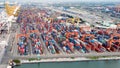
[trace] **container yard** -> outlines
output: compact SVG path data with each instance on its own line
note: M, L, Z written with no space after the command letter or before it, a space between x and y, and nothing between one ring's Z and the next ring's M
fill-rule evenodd
M60 9L56 7L39 7L37 6L35 7L31 5L27 6L27 5L18 6L17 8L15 7L17 6L10 6L7 4L6 3L6 8L7 12L6 16L9 15L8 20L5 25L7 24L9 26L3 28L4 32L1 30L1 34L4 33L8 34L9 37L6 36L7 40L7 44L9 47L8 49L10 53L8 54L12 59L16 58L17 59L24 59L35 58L39 58L39 57L44 59L45 58L49 59L54 58L62 58L79 57L83 57L102 56L119 56L120 48L120 27L119 29L120 24L118 23L116 23L108 18L105 20L98 15L98 17L96 13L92 14L87 11L80 9L75 8L75 7L64 10ZM16 8L17 9L15 11L12 10L14 9ZM9 12L10 7L12 7L12 8ZM13 18L14 19L9 19L9 18ZM12 16L12 12L14 13Z
M39 68L40 66L39 65L45 63L56 64L52 66L54 66L58 64L59 63L63 63L65 62L67 64L71 63L73 64L77 62L78 63L85 63L81 61L89 62L86 61L95 62L90 60L96 60L102 62L106 63L105 59L106 60L114 60L118 61L119 58L120 60L120 21L119 19L120 7L118 3L113 5L105 3L90 3L90 5L86 5L89 3L56 3L52 3L52 2L47 4L41 3L36 3L38 2L32 3L32 0L31 2L26 4L24 3L16 3L18 2L13 3L5 2L6 3L0 2L0 5L4 5L3 9L1 6L0 13L0 49L1 47L0 54L0 68L10 68L15 66L15 68L20 67L24 66L24 63L27 63L29 67L29 63L35 64L35 66L37 62ZM73 66L72 64L73 67L77 66L77 65ZM53 62L55 63L50 63ZM104 64L100 65L101 66ZM16 66L19 65L21 66Z
M89 23L85 22L83 18L78 16L72 15L72 10L69 14L69 12L64 13L61 11L55 10L51 8L43 8L21 7L16 22L18 24L18 28L16 28L15 39L14 44L11 50L14 57L20 58L20 57L24 58L37 57L39 54L41 58L42 58L69 57L88 56L102 56L115 55L119 55L120 47L120 33L119 24L116 24L117 27L116 28L106 27L108 28L93 26L95 27L91 26L92 21L91 23ZM74 15L76 13L74 12L73 12ZM87 23L88 25L85 24Z

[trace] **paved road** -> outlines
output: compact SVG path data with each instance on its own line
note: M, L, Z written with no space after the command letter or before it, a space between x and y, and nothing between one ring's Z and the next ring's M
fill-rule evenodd
M40 36L39 36L41 41L41 45L42 44L44 49L44 53L47 55L49 55L49 52L41 36L41 33Z
M3 56L4 57L5 48L2 46L6 46L4 45L1 46L3 47L0 47L1 48L0 53L1 57L0 55L0 64L2 61Z
M14 38L15 34L14 36L15 33L12 31L10 31L9 35L10 33L10 35L8 39L8 46L5 47L4 54L2 60L2 64L8 64L8 61L12 58L11 49L11 48L13 44ZM13 27L15 25L12 25L12 29Z
M14 31L17 31L12 34L13 36L14 34L14 42L12 42L12 52L11 50L12 55L18 55L18 49L17 51L18 46L17 48L17 43L18 39L16 37L17 33L18 35L20 31L19 29L20 29L19 25L18 28L14 28L17 30Z
M120 53L118 52L106 52L102 53L87 53L73 54L69 54L63 55L59 54L51 55L41 55L40 58L62 58L75 57L87 57L100 56L98 57L107 56L120 56ZM38 58L38 56L36 55L33 55L29 56L13 56L17 59L25 59L34 58Z
M0 64L0 68L7 68L7 65L5 64Z

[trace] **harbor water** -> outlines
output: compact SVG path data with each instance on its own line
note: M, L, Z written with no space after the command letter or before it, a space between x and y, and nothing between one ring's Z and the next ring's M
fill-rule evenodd
M21 66L17 66L14 68L120 68L120 60L108 60L106 61L89 61L75 62L56 62L48 63L50 62L46 63L40 63L26 64L22 64Z

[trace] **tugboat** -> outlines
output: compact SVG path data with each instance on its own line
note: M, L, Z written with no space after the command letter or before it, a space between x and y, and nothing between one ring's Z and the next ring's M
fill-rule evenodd
M13 68L17 65L12 61L14 60L10 60L9 63L10 68Z
M22 65L21 64L20 60L14 59L16 60L10 60L9 63L10 68L14 68L16 66Z

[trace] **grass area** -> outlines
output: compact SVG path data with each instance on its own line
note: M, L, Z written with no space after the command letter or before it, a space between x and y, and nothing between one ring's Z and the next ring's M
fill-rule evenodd
M13 62L17 65L21 65L21 61L18 59L14 59Z
M71 59L74 59L76 57L71 57Z
M38 60L36 58L30 58L28 59L29 61Z
M93 56L89 57L85 57L93 60L96 60L100 58L110 58L112 56Z
M38 60L42 60L39 58L40 59L36 58L30 58L27 60L31 61Z
M91 56L93 57L86 57L90 59L95 60L99 59L99 57L95 56Z

